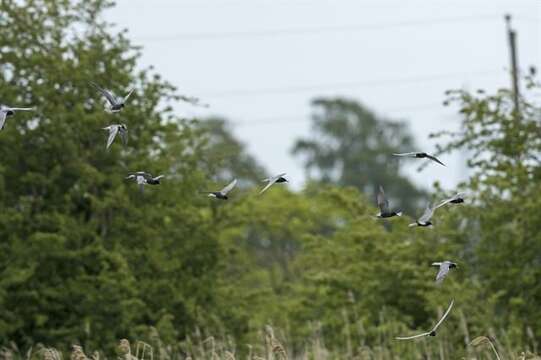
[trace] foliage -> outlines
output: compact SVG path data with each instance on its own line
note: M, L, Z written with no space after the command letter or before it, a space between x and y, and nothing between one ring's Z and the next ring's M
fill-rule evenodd
M390 154L418 150L405 122L382 119L358 102L341 98L318 98L311 103L314 109L313 122L313 134L311 138L297 140L293 148L293 154L301 156L305 159L305 167L308 172L316 170L316 178L325 183L331 183L341 186L354 186L374 200L381 185L394 201L395 207L408 211L416 210L418 201L426 194L400 173L399 162Z
M529 91L521 99L521 112L514 112L508 90L491 94L451 91L449 101L458 105L464 121L460 132L437 134L445 142L440 151L471 150L472 179L460 187L470 193L465 204L437 209L434 229L410 229L407 218L374 220L373 191L379 183L400 199L398 188L416 191L406 178L400 177L397 165L377 155L406 150L414 145L403 124L378 120L363 107L351 101L322 99L315 103L324 113L316 118L317 130L330 136L332 147L312 141L298 142L298 153L312 154L310 165L322 169L323 180L337 180L337 184L310 182L302 192L291 192L285 184L276 184L263 195L257 195L264 169L248 154L221 118L191 123L175 117L170 102L191 97L177 95L172 86L147 70L137 70L138 50L99 17L110 4L104 1L8 0L0 3L0 99L9 105L37 107L36 113L19 113L9 119L0 137L0 346L37 349L36 356L58 356L39 342L65 351L69 343L113 353L115 338L139 338L153 346L162 357L228 357L249 354L267 357L330 358L472 358L476 350L468 346L474 337L487 336L501 355L509 358L521 352L537 352L541 334L540 278L541 230L539 106L531 102ZM134 85L136 91L120 114L106 114L90 80L121 92ZM396 342L393 337L429 329L452 298L456 305L436 337L415 342ZM124 180L126 173L139 170L166 174L162 184L140 193L134 183ZM115 121L128 124L130 142L125 148L117 142L106 152L103 127ZM200 190L219 185L235 176L243 181L227 201L214 201L198 194ZM434 284L435 270L429 263L448 259L459 263L440 287ZM334 179L339 164L345 165L343 173ZM356 178L371 171L375 178ZM446 194L436 188L438 200ZM538 88L532 76L528 84Z
M217 254L216 238L195 194L204 177L198 170L198 159L194 156L204 144L186 124L175 117L166 105L177 98L171 85L145 70L135 70L138 54L122 33L114 36L98 16L110 3L101 0L72 2L39 0L26 2L8 1L1 3L2 20L0 43L0 99L11 106L36 106L37 112L30 114L19 113L9 119L0 137L0 206L1 212L0 243L0 342L15 338L20 345L41 341L51 344L67 340L91 346L104 343L121 336L133 335L171 316L175 318L175 324L212 321L205 311L198 310L212 304L212 286ZM92 80L121 91L133 86L137 89L122 114L105 114L96 91L88 84ZM161 191L149 190L150 194L140 195L134 185L123 180L127 172L138 170L165 173L167 177ZM100 128L116 122L128 124L130 143L126 149L116 142L110 151L105 150L106 133Z
M265 176L265 169L259 164L255 158L246 152L245 145L235 138L229 124L224 118L212 117L197 122L195 128L200 131L202 137L205 144L205 150L202 157L204 162L204 169L206 173L216 174L220 181L227 182L235 177L244 185L259 183Z
M469 214L464 220L473 231L463 232L474 253L470 261L478 267L476 274L488 293L497 294L497 305L499 323L518 327L516 333L524 341L527 335L537 339L541 338L541 327L536 319L541 319L541 309L537 300L541 297L541 288L536 279L540 278L541 246L539 214L541 210L540 179L541 124L539 123L540 107L528 100L532 91L540 87L533 74L525 79L528 85L526 95L520 98L520 112L516 111L513 101L513 94L505 88L490 96L479 90L475 95L462 90L449 92L448 104L457 103L463 116L462 129L458 132L444 132L432 135L437 138L450 137L451 141L441 148L441 153L465 148L473 155L468 162L474 173L467 186L476 193L472 198L476 203L478 211Z

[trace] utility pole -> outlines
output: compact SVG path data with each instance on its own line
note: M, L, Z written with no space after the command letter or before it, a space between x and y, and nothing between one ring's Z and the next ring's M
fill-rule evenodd
M506 13L505 18L507 27L509 47L510 51L511 73L513 95L514 105L514 114L518 119L520 114L519 93L519 81L517 61L516 38L517 36L516 31L512 29L511 24L511 15Z

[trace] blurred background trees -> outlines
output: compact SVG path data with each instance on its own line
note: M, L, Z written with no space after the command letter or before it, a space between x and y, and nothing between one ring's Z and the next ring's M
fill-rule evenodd
M393 201L393 206L411 212L426 194L423 190L416 187L408 178L401 174L397 159L392 157L393 153L417 151L414 139L405 122L393 121L379 117L359 102L341 98L319 98L312 102L313 112L312 122L313 134L310 138L297 140L291 152L302 158L307 172L313 178L325 183L331 183L341 186L353 186L368 195L370 199L375 199L380 186L383 186L387 194Z
M535 349L541 337L540 273L541 255L540 139L539 106L523 94L520 114L513 111L512 96L506 89L493 94L452 91L448 100L462 115L462 128L456 133L439 133L442 151L469 150L473 177L461 187L470 193L464 206L438 209L433 232L407 228L408 218L392 219L390 228L372 218L375 210L374 191L382 184L392 199L410 215L424 193L401 174L389 153L416 149L405 123L381 119L353 100L320 98L314 101L314 137L297 141L294 148L316 180L299 193L279 184L260 197L256 195L266 171L233 135L225 120L218 118L190 122L176 117L170 104L181 98L170 84L148 70L137 68L138 52L122 33L114 34L98 15L111 4L100 0L69 2L41 0L23 2L6 0L0 4L0 100L9 105L37 107L35 113L21 113L9 118L0 138L0 346L12 341L22 348L41 342L62 348L76 342L90 349L112 347L118 338L138 338L151 342L156 331L164 341L182 344L193 334L220 337L242 354L257 339L264 325L272 324L289 349L302 353L309 339L324 338L326 349L355 356L368 349L382 349L390 356L417 357L413 343L395 343L392 337L427 328L453 297L457 306L440 333L446 348L434 342L425 347L455 357L464 356L465 344L478 334L492 335L510 349ZM121 114L105 114L99 95L87 83L91 80L121 92L134 85L136 91ZM197 191L222 184L235 176L243 181L229 202L211 202ZM140 194L136 185L123 179L126 173L141 170L166 174L163 184ZM128 124L130 143L125 149L118 142L105 151L106 134L100 129L116 121ZM428 264L445 258L460 263L441 288L434 285L435 270ZM534 76L529 78L528 87L538 89Z

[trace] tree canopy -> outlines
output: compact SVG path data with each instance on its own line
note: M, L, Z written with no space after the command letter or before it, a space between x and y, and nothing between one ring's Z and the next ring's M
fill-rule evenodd
M340 98L317 98L312 103L314 110L312 121L313 133L312 138L298 139L291 152L304 159L307 172L320 181L341 186L354 186L374 200L381 185L395 201L397 207L410 211L417 208L418 202L425 193L419 189L406 177L400 173L399 163L391 154L416 150L414 139L405 123L381 118L357 101Z
M541 257L540 105L530 100L530 92L540 88L535 77L529 77L519 112L513 110L512 94L506 89L490 94L462 90L448 92L448 105L456 105L463 121L460 131L434 134L441 142L441 152L469 149L473 177L459 187L468 193L465 204L437 209L434 230L407 228L412 212L388 222L375 221L374 191L380 184L402 201L413 202L420 192L384 154L413 149L413 140L404 124L380 119L353 100L319 99L313 105L322 112L315 116L315 128L324 140L299 140L294 152L307 157L307 168L317 169L323 183L309 184L300 192L291 191L286 184L277 184L261 196L257 195L263 168L245 149L222 118L187 122L172 112L172 101L191 100L150 70L138 68L139 50L100 18L109 1L6 0L0 3L0 100L11 106L34 106L37 111L12 115L0 133L0 345L25 348L41 343L65 350L71 343L112 353L118 338L140 339L184 357L197 353L192 340L218 339L236 354L270 351L254 345L263 332L273 347L278 337L293 355L312 354L324 347L330 358L357 358L376 354L382 359L415 359L443 354L448 358L468 357L474 351L467 346L476 335L490 336L508 357L516 356L519 349L535 351L541 337L540 273ZM456 307L434 340L419 344L396 342L393 337L429 328L453 297ZM93 81L121 93L132 87L136 88L127 106L118 114L105 113L100 95L88 83ZM214 201L198 193L235 177L243 181L227 202ZM143 194L124 176L138 170L166 175L159 187L149 187ZM128 146L116 141L108 152L105 148L107 134L101 128L115 122L128 125ZM434 283L435 270L430 263L443 260L455 260L459 265L440 287ZM449 195L436 188L434 197Z

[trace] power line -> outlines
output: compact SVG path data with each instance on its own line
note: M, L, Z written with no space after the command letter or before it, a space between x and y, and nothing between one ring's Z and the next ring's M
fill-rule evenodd
M356 81L328 83L309 85L301 85L270 88L248 89L237 89L215 92L201 92L198 96L211 98L249 96L254 96L264 94L274 94L295 93L311 91L320 91L329 90L329 88L352 88L368 86L377 86L401 84L427 82L445 79L467 76L481 76L494 75L503 71L494 69L492 70L483 70L466 73L462 72L458 73L432 74L433 75L386 79L382 79L367 81Z
M242 127L251 126L270 125L284 123L295 123L306 122L311 120L310 114L297 114L295 115L289 115L259 118L253 119L249 121L230 121L231 124ZM398 107L394 108L388 108L384 111L380 111L377 113L387 112L406 111L410 111L421 112L438 108L442 108L443 106L441 102L437 103L433 103L409 106Z
M153 36L136 38L136 40L143 41L168 41L195 40L226 39L226 38L235 39L269 37L329 33L353 32L402 27L410 27L432 25L438 25L450 23L471 22L500 19L500 15L489 14L481 15L454 17L435 19L425 19L383 24L358 24L342 26L324 27L289 28L247 31L213 32L188 33L184 33L167 36Z

